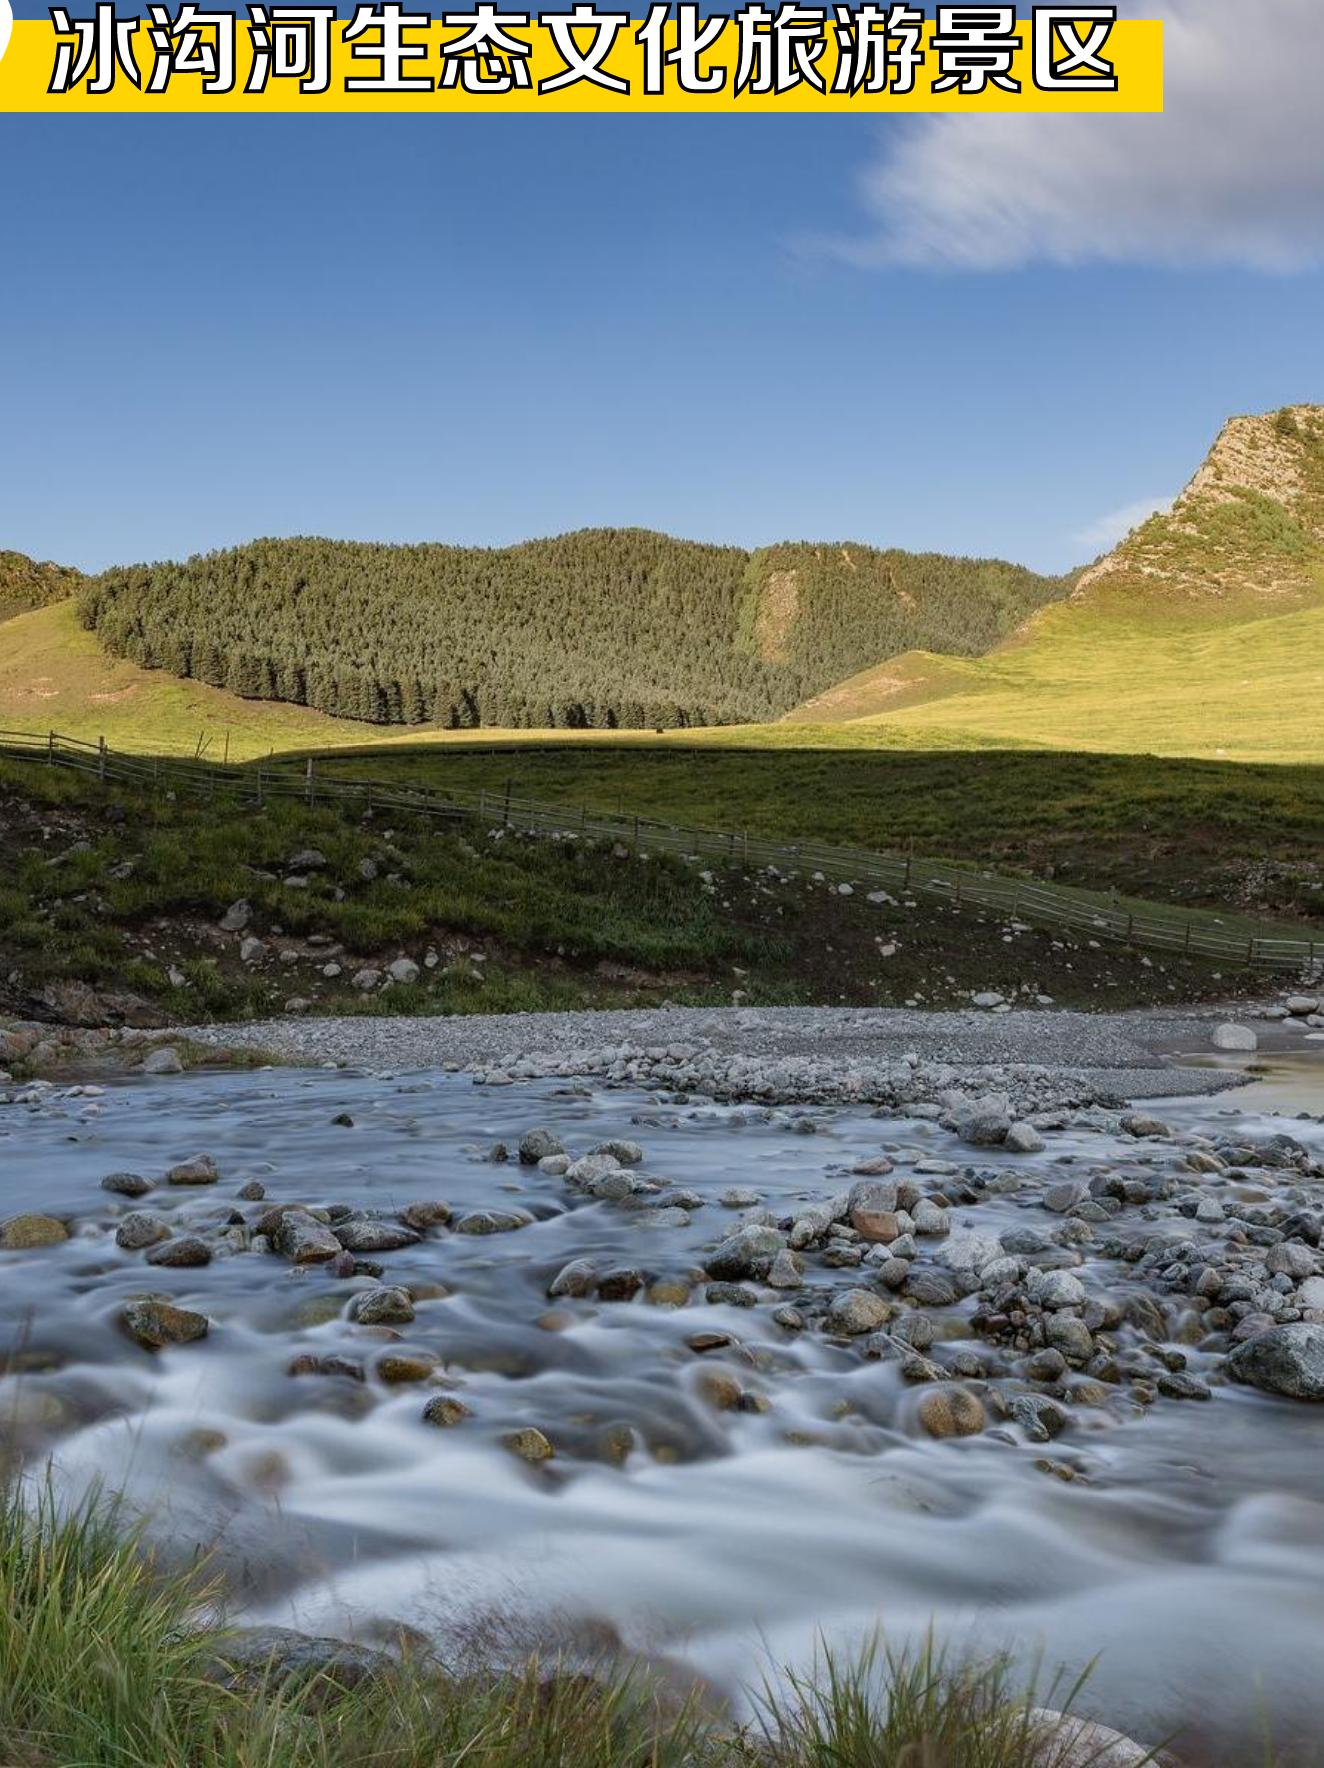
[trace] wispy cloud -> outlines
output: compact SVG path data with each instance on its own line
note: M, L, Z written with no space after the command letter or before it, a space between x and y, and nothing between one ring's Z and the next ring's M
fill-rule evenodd
M1324 57L1324 2L1307 0L1131 0L1131 12L1166 18L1166 111L1161 115L933 117L913 125L865 176L864 194L877 226L844 249L857 262L988 271L1034 264L1234 265L1286 273L1324 263L1324 108L1319 83Z
M1171 496L1141 499L1104 514L1070 535L1071 541L1080 551L1080 556L1092 558L1113 548L1133 530L1155 513L1169 511L1174 500Z

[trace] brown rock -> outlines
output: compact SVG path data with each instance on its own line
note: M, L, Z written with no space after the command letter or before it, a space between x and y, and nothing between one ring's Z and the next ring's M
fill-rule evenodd
M8 1219L0 1230L0 1250L29 1250L49 1247L65 1242L69 1237L68 1227L61 1221L45 1214L20 1214Z
M121 1324L131 1337L144 1348L154 1350L198 1340L208 1335L209 1323L206 1317L191 1310L179 1307L165 1301L147 1298L128 1302L121 1311Z
M532 1427L505 1434L501 1439L502 1446L522 1460L531 1464L543 1463L554 1457L555 1451L553 1445L542 1431Z
M918 1414L920 1423L931 1437L946 1438L979 1434L985 1426L985 1411L979 1399L963 1387L952 1385L934 1386L924 1393L919 1403Z

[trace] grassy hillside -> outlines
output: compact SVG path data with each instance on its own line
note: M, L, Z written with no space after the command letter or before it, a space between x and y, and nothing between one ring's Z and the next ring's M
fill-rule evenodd
M81 575L72 569L47 562L37 562L22 553L0 550L0 622L5 622L17 615L70 596L81 583Z
M540 746L394 744L322 757L321 771L468 791L486 788L568 805L644 814L683 825L724 827L789 841L809 838L894 852L907 850L1046 879L1237 913L1298 917L1324 926L1324 768L1081 754L1029 749L918 752L859 748L744 747L676 741L668 743L552 743Z
M681 541L641 530L592 530L503 549L349 544L310 539L265 541L185 562L123 568L86 583L78 598L80 617L113 655L257 700L277 700L376 724L550 728L678 728L767 719L889 651L918 646L978 655L1068 585L1003 563L878 551L849 544L778 546L754 553Z
M1153 517L1081 578L1071 597L1034 615L1021 630L984 658L901 656L865 671L797 709L793 722L810 727L841 720L840 741L918 747L1037 745L1057 748L1252 759L1324 761L1324 409L1298 406L1267 417L1233 419L1170 515ZM802 731L794 741L831 740Z
M52 728L89 742L104 735L113 746L159 753L228 755L237 760L292 746L314 746L362 736L362 729L301 708L251 704L202 683L181 681L111 657L78 622L72 602L67 599L8 620L0 630L0 729L45 733Z
M1263 988L1263 976L1179 951L1153 954L1101 941L1085 931L1032 927L988 908L856 890L843 896L835 881L784 867L775 872L632 853L627 847L518 835L477 822L459 828L403 810L268 799L262 811L233 797L134 791L35 763L0 762L0 1013L82 1025L261 1017L284 1012L457 1013L660 1004L962 1004L989 987L1031 1005L1044 993L1063 1005L1164 1003ZM1220 930L1271 937L1274 927L1227 915Z

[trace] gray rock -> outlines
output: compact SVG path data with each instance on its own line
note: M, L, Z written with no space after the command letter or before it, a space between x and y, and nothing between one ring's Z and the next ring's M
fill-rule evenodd
M150 1182L138 1174L127 1172L117 1172L106 1176L101 1182L101 1188L109 1193L133 1199L139 1198L150 1192L153 1188Z
M303 1684L304 1704L317 1708L368 1681L384 1679L394 1671L394 1660L385 1652L331 1638L315 1637L281 1627L259 1626L217 1635L213 1646L197 1672L202 1678L241 1694L291 1692Z
M1055 1310L1082 1306L1086 1299L1086 1292L1080 1280L1068 1271L1036 1268L1030 1271L1026 1283L1026 1290L1031 1299L1044 1307Z
M581 1298L591 1295L596 1281L598 1267L592 1259L578 1258L571 1261L561 1269L548 1285L547 1293L550 1298L570 1297Z
M1211 1035L1211 1044L1215 1049L1232 1052L1244 1052L1253 1051L1258 1048L1258 1037L1254 1030L1241 1024L1228 1022L1216 1026Z
M1266 1269L1272 1274L1283 1274L1298 1282L1317 1275L1319 1268L1319 1258L1314 1250L1298 1240L1287 1240L1270 1247L1265 1258Z
M1276 1326L1239 1345L1227 1358L1227 1371L1237 1380L1270 1392L1302 1400L1324 1400L1324 1326L1305 1321Z
M389 964L387 973L391 981L398 984L407 985L417 981L421 973L421 967L413 960L402 956Z
M1139 1139L1165 1139L1171 1136L1170 1126L1164 1121L1142 1112L1130 1112L1121 1117L1119 1126L1124 1133Z
M211 1262L212 1250L206 1241L198 1236L182 1236L176 1239L169 1239L149 1250L146 1255L146 1262L151 1265L172 1268L189 1268L205 1266Z
M1034 1126L1024 1121L1018 1121L1011 1124L1005 1139L1005 1145L1010 1151L1027 1154L1041 1152L1046 1146L1044 1138Z
M961 1139L972 1146L994 1146L1003 1144L1012 1125L1010 1102L1006 1094L994 1094L979 1098L957 1113L957 1132Z
M534 1219L527 1211L516 1209L483 1209L465 1212L454 1224L455 1232L468 1235L486 1235L514 1231L531 1225Z
M525 1133L520 1140L518 1152L520 1163L536 1167L542 1160L566 1154L565 1146L557 1136L545 1128L535 1128Z
M169 1169L165 1175L167 1183L173 1186L192 1187L216 1184L220 1175L214 1159L207 1154L200 1154Z
M327 1224L319 1221L304 1209L295 1206L281 1212L271 1232L272 1245L279 1254L298 1265L318 1263L337 1257L342 1250L340 1242Z
M249 923L252 914L251 905L247 900L240 899L231 905L220 919L219 924L222 931L234 933L242 931Z
M421 1237L419 1233L401 1223L365 1214L351 1216L334 1224L332 1233L342 1247L352 1252L363 1253L390 1251L417 1244Z
M116 1230L116 1243L122 1249L128 1251L140 1251L169 1239L172 1231L169 1223L160 1216L146 1211L137 1211L127 1214L120 1222Z
M640 1164L644 1159L644 1151L640 1145L629 1140L612 1139L596 1145L589 1151L591 1156L605 1156L614 1160L616 1164L623 1166Z
M747 1226L723 1241L703 1262L710 1277L729 1280L762 1279L766 1277L776 1256L787 1243L779 1230L761 1226Z
M412 1322L415 1317L414 1304L407 1290L394 1286L384 1286L364 1291L353 1298L349 1308L350 1318L362 1325L405 1324Z
M766 1280L771 1288L785 1291L802 1287L804 1279L804 1264L798 1254L789 1248L784 1248L776 1254L769 1269Z
M874 1331L887 1323L893 1312L892 1305L872 1291L863 1289L851 1289L839 1293L834 1297L826 1316L825 1323L829 1331L854 1336Z
M141 1070L144 1074L158 1076L179 1074L184 1071L184 1065L176 1050L167 1046L152 1050L142 1061Z

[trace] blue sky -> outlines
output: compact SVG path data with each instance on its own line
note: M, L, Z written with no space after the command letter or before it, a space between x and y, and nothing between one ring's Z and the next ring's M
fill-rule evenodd
M1122 512L1177 492L1227 413L1324 398L1324 150L1315 93L1246 95L1231 118L1203 61L1198 107L1171 52L1167 118L926 120L617 118L1 119L0 544L83 566L183 554L274 532L495 543L591 524L638 524L743 545L803 536L1002 555L1057 569L1101 550ZM1016 201L990 206L978 182L1002 165ZM1206 175L1215 132L1204 103L1233 142L1217 180ZM1203 22L1232 3L1198 0Z

